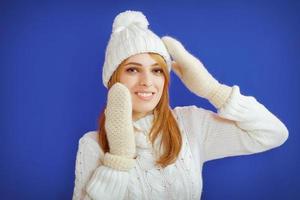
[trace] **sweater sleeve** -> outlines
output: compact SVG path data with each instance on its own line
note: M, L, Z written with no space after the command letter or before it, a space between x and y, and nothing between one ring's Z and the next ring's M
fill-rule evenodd
M188 138L194 151L194 155L200 156L202 163L206 161L232 156L245 155L261 152L277 147L284 143L288 137L288 130L284 124L264 106L251 96L245 96L240 93L239 87L235 85L230 96L224 105L215 113L205 109L194 106L190 106L184 113L184 118L190 121L185 124L189 126L188 128Z
M87 136L90 134L86 133L79 141L79 145L77 154L76 158L75 175L75 184L73 194L73 200L90 200L107 199L107 200L118 199L119 200L124 198L128 183L129 179L129 173L124 171L119 171L103 165L103 159L104 155L99 145L95 140Z

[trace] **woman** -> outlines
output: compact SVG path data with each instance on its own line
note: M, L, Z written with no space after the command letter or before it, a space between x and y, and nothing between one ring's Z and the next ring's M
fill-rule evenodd
M231 87L219 83L205 68L202 63L185 49L180 42L170 37L166 36L161 39L148 28L148 21L142 13L137 11L126 11L118 15L114 20L112 34L106 50L105 61L103 68L103 84L109 89L106 108L100 119L98 132L94 131L88 132L80 139L76 162L76 175L73 199L199 199L201 195L202 181L201 172L203 164L207 161L230 156L252 154L272 149L284 143L288 137L288 130L282 122L252 96L245 96L241 94L238 86ZM194 106L177 107L172 110L169 105L169 75L171 68L189 90L198 96L209 100L217 108L217 113Z

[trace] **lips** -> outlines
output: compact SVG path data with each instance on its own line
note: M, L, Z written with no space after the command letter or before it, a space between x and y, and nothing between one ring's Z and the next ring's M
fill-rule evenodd
M144 100L148 101L152 99L155 93L150 91L139 91L134 93L142 100Z

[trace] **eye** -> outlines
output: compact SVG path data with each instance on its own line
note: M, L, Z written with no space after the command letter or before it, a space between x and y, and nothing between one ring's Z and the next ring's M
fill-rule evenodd
M127 67L126 72L133 73L138 71L136 68L132 67L129 68L128 69Z
M160 68L155 68L157 69L153 69L154 72L158 74L162 74L163 72L164 71Z

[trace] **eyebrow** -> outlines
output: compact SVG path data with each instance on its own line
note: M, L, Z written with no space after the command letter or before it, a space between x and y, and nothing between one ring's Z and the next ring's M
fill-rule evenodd
M132 65L142 66L142 64L134 62L131 62L127 63L123 66ZM156 66L160 65L157 63L155 63L150 66Z

